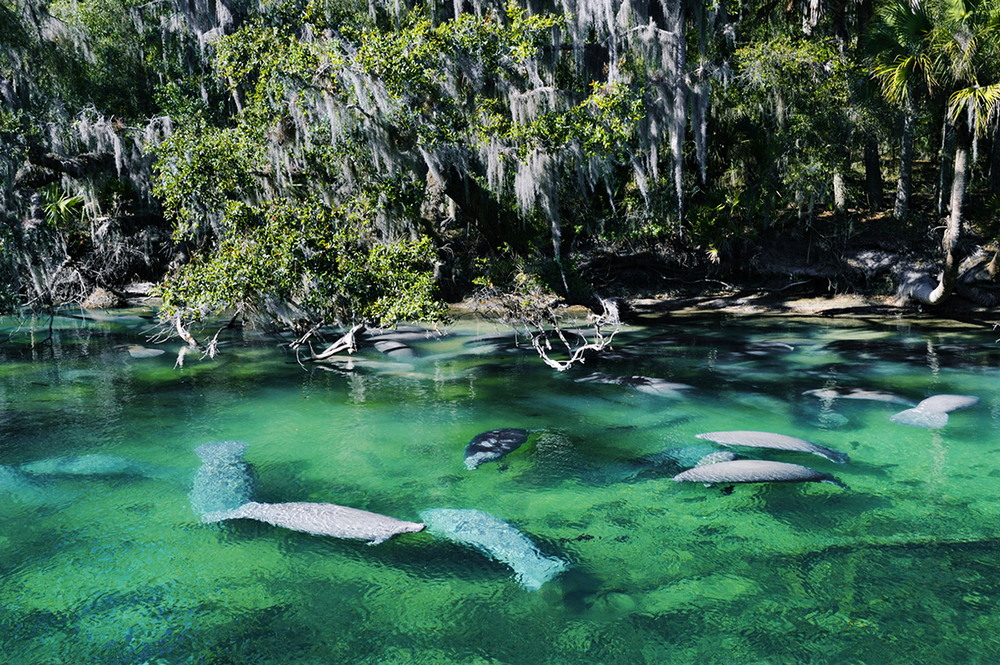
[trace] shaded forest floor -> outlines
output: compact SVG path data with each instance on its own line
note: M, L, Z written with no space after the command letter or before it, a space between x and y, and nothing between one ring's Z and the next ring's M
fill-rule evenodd
M899 294L902 286L920 275L936 278L943 258L940 244L944 226L931 201L917 200L909 223L897 223L889 214L852 211L844 215L822 214L803 230L799 220L778 221L754 238L734 238L718 253L664 246L621 245L592 248L583 254L581 273L600 293L618 296L629 302L635 315L647 318L687 311L719 310L739 314L770 313L883 316L922 315L973 323L995 323L1000 301L1000 281L986 274L986 264L997 254L1000 225L996 202L974 197L969 203L965 234L960 242L961 276L953 296L934 309L909 302Z

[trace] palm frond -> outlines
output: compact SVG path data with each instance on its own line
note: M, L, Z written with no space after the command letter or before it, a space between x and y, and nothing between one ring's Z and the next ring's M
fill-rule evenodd
M975 85L955 91L949 98L948 111L950 118L954 121L958 120L963 113L968 113L970 124L974 132L981 135L987 130L991 117L1000 110L1000 83L984 86Z

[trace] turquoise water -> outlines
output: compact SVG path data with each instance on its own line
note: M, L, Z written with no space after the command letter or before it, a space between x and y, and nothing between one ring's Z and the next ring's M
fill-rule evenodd
M561 374L543 365L531 351L476 339L502 331L486 323L459 322L442 338L407 341L418 355L403 360L365 348L348 363L302 367L277 339L249 330L231 332L215 361L189 356L175 368L178 343L148 343L149 312L137 309L91 319L77 311L55 318L50 341L46 321L0 324L0 662L15 664L110 664L569 663L990 663L1000 661L1000 436L1000 348L990 327L897 320L693 317L622 331L613 356ZM513 524L546 555L569 561L569 568L535 591L524 588L507 565L429 532L402 534L378 546L291 531L246 519L202 525L189 499L199 444L224 440L244 441L262 502L330 502L411 520L431 508L476 509ZM636 461L668 449L699 447L673 455L694 461L704 448L722 450L696 433L743 429L786 433L850 454L846 466L804 453L739 449L744 456L798 463L833 475L850 489L819 483L718 486L672 482L678 466ZM978 396L979 405L952 413L946 427L930 430L892 424L888 417L906 406L872 401L819 399L802 392L827 387L888 390L914 402L942 392ZM464 445L482 431L508 427L534 429L527 443L497 462L466 471ZM623 385L576 381L598 370L613 376L645 375L692 386L666 395L648 394ZM157 357L132 358L126 344L167 350ZM58 460L101 455L91 471Z

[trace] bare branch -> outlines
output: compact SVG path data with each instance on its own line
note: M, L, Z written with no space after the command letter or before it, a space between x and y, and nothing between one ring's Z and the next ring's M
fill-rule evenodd
M323 361L343 351L352 354L358 350L356 336L363 332L366 327L362 324L357 324L334 343L318 353L313 353L306 361ZM292 344L300 345L315 331L311 331Z

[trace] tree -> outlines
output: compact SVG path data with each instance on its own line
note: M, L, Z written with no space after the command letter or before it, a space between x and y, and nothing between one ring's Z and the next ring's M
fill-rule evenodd
M907 287L908 294L922 304L937 305L949 297L957 281L960 261L957 252L963 225L963 213L974 138L986 133L1000 106L1000 6L995 1L969 2L962 0L942 0L937 12L938 20L934 35L936 81L949 94L945 112L955 128L956 146L947 217L942 242L944 264L936 282L922 278Z
M870 48L874 54L874 74L888 100L901 109L900 158L893 214L896 220L904 220L909 213L912 185L913 152L918 103L936 87L935 29L932 16L924 1L892 0L879 11L880 22L875 31Z
M163 304L160 314L193 346L200 345L189 332L190 325L227 310L259 321L276 322L302 336L328 325L370 324L391 325L400 320L438 319L443 311L435 297L432 267L433 251L428 239L379 242L367 221L348 208L331 210L317 200L295 205L284 201L269 201L256 206L234 202L226 213L227 234L208 258L199 256L173 274L161 289Z

